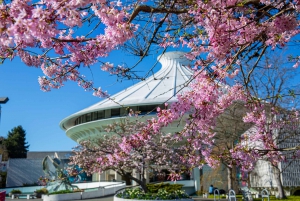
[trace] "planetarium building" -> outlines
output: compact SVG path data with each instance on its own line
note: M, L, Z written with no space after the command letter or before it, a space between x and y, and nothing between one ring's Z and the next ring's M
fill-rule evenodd
M67 136L78 143L82 141L99 137L102 135L100 127L104 125L110 124L118 119L128 115L128 107L134 111L139 111L141 116L148 114L143 118L151 118L155 115L156 107L168 102L169 103L177 100L177 95L187 90L186 84L192 79L193 72L188 68L189 62L184 56L185 52L169 52L157 57L162 66L160 70L150 77L112 96L111 97L67 117L60 122L60 127L66 132ZM177 128L170 126L167 131L172 133L172 130Z
M65 131L67 136L78 143L87 140L98 138L107 133L103 132L102 126L108 125L128 115L129 108L140 113L141 121L156 116L156 107L167 103L175 102L177 99L177 95L189 90L189 88L185 86L191 81L193 74L192 70L188 67L190 63L185 57L183 52L169 52L158 56L158 60L161 64L161 68L158 72L146 79L112 96L89 107L67 117L60 122L60 127ZM191 178L196 178L188 181L185 185L188 186L193 187L194 191L199 190L200 180L200 173L198 168L194 170ZM109 171L97 176L94 176L94 180L113 180L111 179L121 180L120 176L112 171ZM172 123L174 124L169 126L163 131L168 132L180 131L181 125L177 123Z

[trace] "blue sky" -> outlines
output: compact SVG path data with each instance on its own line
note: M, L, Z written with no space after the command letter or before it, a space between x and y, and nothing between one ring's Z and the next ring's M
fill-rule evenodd
M67 151L72 149L77 144L66 136L64 131L60 129L59 122L66 117L76 112L102 100L102 99L93 96L91 91L85 91L73 82L67 82L63 88L49 92L45 92L41 91L37 80L39 76L43 75L42 71L37 68L28 67L21 62L19 58L16 58L12 61L6 61L0 67L0 97L9 97L10 100L2 106L1 120L0 125L0 136L6 137L9 130L16 126L21 125L26 131L26 135L27 141L30 146L28 151ZM132 85L138 81L134 80L120 82L117 78L109 75L109 74L100 70L100 62L89 69L82 70L82 73L94 81L95 86L100 86L110 94L114 94ZM111 54L108 58L102 59L103 62L108 61L115 64L120 64L125 63L129 66L133 65L137 59L122 52L116 51ZM158 54L150 56L134 70L144 75L155 62ZM296 47L290 47L290 51L295 51ZM160 64L154 70L155 73L160 68ZM298 82L296 78L295 82Z
M102 99L93 96L91 91L85 91L73 82L68 82L65 87L49 92L44 92L40 90L37 78L43 75L41 70L37 68L27 67L17 58L12 61L6 61L0 67L0 97L9 97L10 100L2 106L0 129L0 135L6 137L8 132L14 127L20 125L26 130L26 140L30 146L28 151L60 151L71 150L76 144L73 140L69 139L59 127L59 123L63 118L102 100ZM134 84L137 81L117 81L117 78L111 76L107 73L100 70L100 64L96 64L89 70L87 69L83 71L87 77L92 78L96 85L108 91L111 95ZM115 52L105 60L110 61L115 64L124 63L132 64L135 59L131 56L119 52ZM148 62L144 62L141 66L153 64L156 59L157 55L148 57ZM139 68L141 73L147 69Z

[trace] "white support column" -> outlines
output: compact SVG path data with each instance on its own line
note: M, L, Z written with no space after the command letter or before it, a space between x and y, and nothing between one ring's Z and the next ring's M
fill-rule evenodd
M146 180L146 184L148 184L150 180L150 176L149 171L150 170L149 166L149 162L146 162L146 167L144 171L144 177Z
M121 181L122 180L122 176L120 175L116 172L115 173L115 180L117 181Z
M200 172L199 168L194 168L193 171L193 177L195 185L195 191L199 191L200 189Z
M106 171L105 171L100 174L99 175L99 181L105 181L106 179Z
M138 178L140 178L140 174L135 170L137 169L133 169L132 173L133 177L140 179ZM133 179L132 181L132 185L138 185Z
M99 181L100 178L99 173L93 173L92 176L92 181Z
M144 172L145 175L144 176L146 180L147 185L148 184L150 180L150 176L149 178L150 175L147 167L145 170L145 174Z

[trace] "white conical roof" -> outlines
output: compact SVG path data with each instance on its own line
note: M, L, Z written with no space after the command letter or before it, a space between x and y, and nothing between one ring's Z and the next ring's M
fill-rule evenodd
M185 52L171 52L165 53L161 55L157 58L162 65L162 68L158 72L146 79L110 97L110 99L106 99L76 113L71 115L60 122L61 127L66 129L66 126L61 126L69 120L84 114L105 109L118 108L122 106L154 105L157 104L157 105L161 104L165 102L173 102L177 100L177 94L188 90L188 88L184 87L191 78L192 80L193 71L187 66L191 63L184 57Z

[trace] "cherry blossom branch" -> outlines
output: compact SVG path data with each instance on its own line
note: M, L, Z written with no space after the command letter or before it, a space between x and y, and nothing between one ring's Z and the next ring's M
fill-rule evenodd
M140 12L153 13L159 13L176 14L180 14L187 13L188 11L187 9L177 10L179 9L174 9L160 8L156 8L146 5L138 5L134 10L129 19L129 22L132 22L135 18Z

